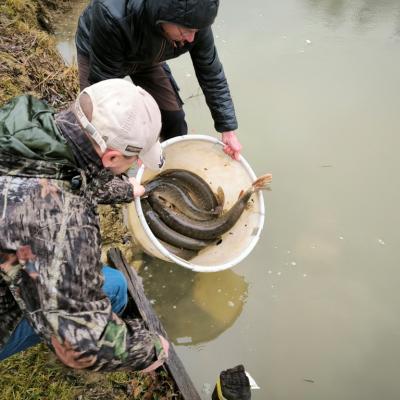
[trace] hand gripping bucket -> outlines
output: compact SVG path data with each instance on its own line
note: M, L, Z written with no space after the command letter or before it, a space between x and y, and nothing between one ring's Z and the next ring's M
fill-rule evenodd
M224 234L221 242L201 250L197 256L188 261L182 259L169 252L152 233L145 220L139 198L128 205L128 226L137 241L148 254L163 260L175 263L186 268L199 272L212 272L221 271L233 267L247 257L258 241L263 227L265 215L264 202L262 192L260 191L252 195L250 205L243 213L232 229ZM233 160L223 152L223 144L215 138L203 135L185 135L170 139L162 143L166 160L164 169L186 169L202 177L211 187L216 194L218 187L223 189L225 196L224 210L230 209L237 199L241 191L250 187L256 176L247 161L241 156L239 161ZM140 182L144 182L158 174L147 169L142 166L137 170L136 179Z

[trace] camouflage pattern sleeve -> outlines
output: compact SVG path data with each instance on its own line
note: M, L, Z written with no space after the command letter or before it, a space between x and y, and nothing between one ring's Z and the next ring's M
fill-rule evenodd
M0 176L0 252L9 254L8 258L0 264L0 275L2 279L0 289L0 301L6 300L10 303L6 321L0 313L0 328L13 315L11 310L18 306L44 341L66 365L76 368L110 371L119 369L134 370L143 370L158 359L163 362L167 356L160 348L160 337L146 328L140 319L123 320L112 312L110 301L102 291L103 279L100 258L100 238L98 217L91 199L70 192L70 182L50 179Z
M134 200L134 195L133 186L127 181L122 177L114 177L111 181L107 182L97 193L96 195L99 204L107 204L124 203L128 203Z
M133 186L129 182L125 175L115 176L109 171L104 169L100 171L95 180L89 184L89 186L98 204L105 204L128 203L134 200Z

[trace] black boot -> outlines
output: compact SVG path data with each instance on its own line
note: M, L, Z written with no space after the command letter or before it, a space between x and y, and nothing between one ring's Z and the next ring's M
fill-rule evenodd
M239 365L235 367L221 372L215 388L212 394L212 400L247 400L251 398L250 383L248 378L246 375L243 365Z

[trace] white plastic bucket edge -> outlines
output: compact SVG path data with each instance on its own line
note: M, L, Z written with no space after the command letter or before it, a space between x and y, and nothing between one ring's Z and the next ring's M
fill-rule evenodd
M254 235L252 240L243 252L237 257L225 263L213 266L203 266L192 263L174 255L163 246L152 232L145 219L141 205L140 198L135 198L135 208L139 219L145 232L151 240L153 245L167 258L179 265L196 272L216 272L225 270L231 268L239 263L246 258L256 245L263 229L265 214L265 209L262 192L260 191L255 194L259 197L260 208L259 227L258 233ZM173 143L193 139L206 141L223 146L225 145L219 140L213 137L205 135L198 135L193 134L189 135L179 136L167 140L161 144L164 147ZM257 177L249 164L241 154L237 162L241 163L244 168L251 178L255 180ZM142 164L136 175L136 179L140 184L145 168Z

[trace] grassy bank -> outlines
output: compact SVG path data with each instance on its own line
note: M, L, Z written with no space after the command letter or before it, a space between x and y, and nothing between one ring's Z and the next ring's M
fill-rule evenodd
M69 6L69 2L60 0L0 0L0 106L12 98L21 94L29 93L44 100L58 110L66 107L75 97L78 92L77 66L66 67L56 48L54 39L51 35L52 29L52 12ZM63 366L45 346L39 345L18 354L0 363L0 400L21 400L46 399L68 400L77 399L81 400L138 399L179 399L172 382L165 372L160 372L155 375L122 372L116 373L100 374L74 371ZM121 209L107 206L101 209L101 225L105 247L118 246L129 257L132 253L132 238L122 223Z
M46 8L45 3L34 0L0 0L0 29L1 33L0 40L0 105L13 97L23 93L30 93L46 101L57 109L61 109L72 100L78 91L77 70L75 66L67 68L56 49L54 39L44 29L51 31L51 14ZM69 3L60 2L62 7Z

